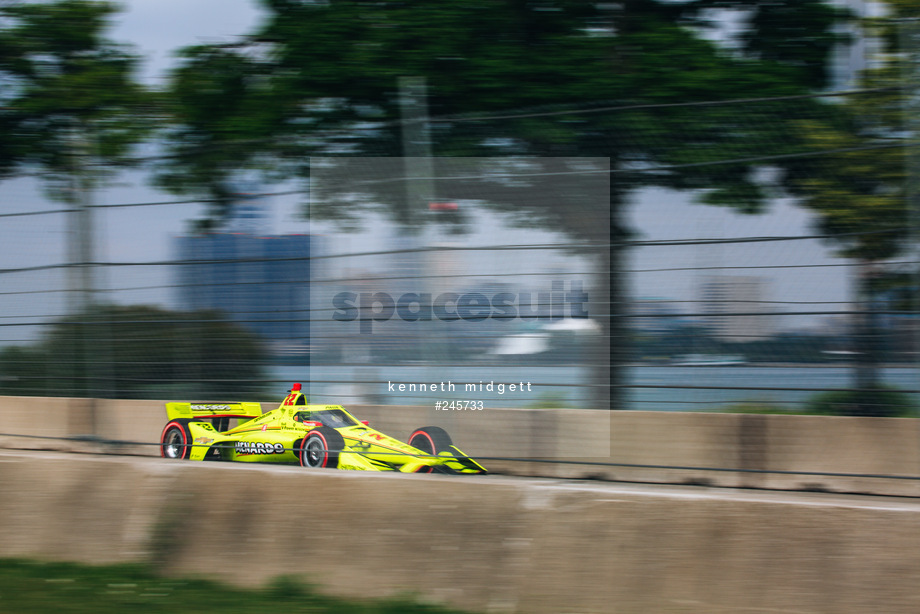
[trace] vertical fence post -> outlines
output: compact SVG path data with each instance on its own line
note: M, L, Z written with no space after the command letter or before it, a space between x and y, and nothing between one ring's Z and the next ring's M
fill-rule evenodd
M91 354L92 345L89 333L92 329L90 322L94 291L94 236L91 193L93 181L86 163L87 149L85 127L76 126L72 129L71 140L72 172L71 179L72 199L71 230L69 234L70 300L69 310L71 318L76 318L73 344L74 350L71 372L74 376L73 382L83 382L82 386L78 384L80 395L87 397L86 406L87 414L80 419L72 415L72 426L82 432L70 434L88 435L92 436L96 434L95 379L94 358Z

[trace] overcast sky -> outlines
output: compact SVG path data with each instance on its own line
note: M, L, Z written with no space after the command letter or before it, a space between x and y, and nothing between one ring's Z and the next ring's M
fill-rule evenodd
M142 77L149 83L158 83L172 62L172 54L178 49L190 45L228 41L239 35L251 32L259 22L263 14L255 0L119 0L124 9L118 16L110 37L115 41L132 43L146 59Z

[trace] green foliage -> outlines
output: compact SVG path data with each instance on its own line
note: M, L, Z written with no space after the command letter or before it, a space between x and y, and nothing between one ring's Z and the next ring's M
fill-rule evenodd
M801 122L800 127L804 139L816 150L841 150L836 154L827 155L803 163L790 178L790 186L803 205L816 212L818 229L831 237L829 241L837 244L840 255L867 261L878 261L896 256L904 247L910 232L904 187L906 183L903 138L897 135L898 126L893 124L875 129L868 124L881 118L869 108L878 104L877 98L847 104L842 109L850 114L843 127L816 122Z
M874 389L879 381L878 366L882 359L877 341L880 337L877 320L872 314L882 280L890 282L898 278L885 270L885 261L900 255L910 247L912 230L910 209L916 196L908 169L915 164L907 144L916 138L916 84L903 74L911 55L897 49L899 21L889 20L882 24L876 23L874 31L886 40L889 47L886 61L878 62L862 76L861 86L874 90L870 95L848 97L838 105L838 111L819 121L799 121L800 133L807 146L822 155L802 159L790 166L785 185L802 205L816 212L818 229L842 256L857 260L860 265L856 286L856 313L852 319L854 350L860 358L854 364L854 387L868 391L831 400L844 413L864 415L889 415L897 401L886 397L888 393ZM894 3L895 15L906 16L912 11L901 3ZM834 411L826 402L819 410Z
M109 396L117 398L144 398L167 394L230 395L257 391L265 353L257 338L214 312L175 312L147 306L111 306L94 307L90 312L58 321L48 329L41 342L30 348L11 347L0 352L0 394L68 396Z
M805 406L805 414L820 415L861 416L886 417L917 417L919 409L911 394L887 388L878 388L856 391L830 391L817 394L808 400Z
M223 614L227 612L245 612L255 614L275 614L279 612L306 612L332 614L461 614L457 611L417 603L407 599L350 601L322 595L295 578L280 578L265 588L244 590L208 580L161 577L140 565L87 566L70 563L0 559L0 609L19 614L43 614L47 612L58 612L72 614L99 614L133 612L152 614L195 611L204 614Z
M0 4L0 135L0 171L9 173L25 165L37 165L52 173L47 178L52 195L61 200L71 200L70 178L75 171L77 156L110 164L125 163L129 148L147 134L151 125L148 111L153 99L132 79L139 59L124 47L105 39L103 33L117 9L115 3L92 0L49 0L41 2L21 2Z
M433 126L434 154L444 156L540 155L609 157L614 168L626 165L682 165L678 171L613 175L612 206L619 207L633 188L651 184L708 191L707 201L757 212L767 196L746 165L700 167L702 161L760 156L767 137L778 154L789 153L798 142L792 121L818 104L812 101L763 111L771 117L769 136L755 118L728 114L723 107L659 106L663 104L799 94L823 86L831 45L840 39L833 29L847 16L818 1L769 3L769 8L753 1L677 3L651 0L611 3L571 0L524 3L511 0L399 1L332 0L323 3L263 0L269 19L239 47L199 46L187 50L169 88L176 129L170 135L170 145L176 155L161 168L161 183L177 191L201 193L221 204L226 183L238 172L260 168L307 176L310 154L400 156L399 76L421 76L427 81L429 113L434 116L476 115L530 109L538 113L492 121L439 121ZM698 34L704 9L715 6L753 9L756 18L742 55L727 53ZM588 108L602 104L633 105L627 112L570 115L539 113L563 108ZM312 216L339 216L340 207L312 207ZM218 204L213 213L218 219L226 207Z
M786 0L766 2L720 2L724 6L736 6L753 5L749 23L749 29L743 36L743 49L748 55L780 64L797 74L797 78L810 82L818 89L827 87L830 83L831 66L829 60L838 45L846 41L846 35L827 29L827 24L848 19L849 14L822 0Z
M234 197L232 185L235 172L250 167L259 167L258 161L266 148L263 140L266 134L277 134L281 128L276 120L284 102L273 98L266 79L260 76L261 67L238 50L215 47L200 46L186 49L181 53L181 66L174 72L172 89L164 96L164 108L174 120L164 133L172 157L160 161L156 181L161 187L178 194L196 194L206 197L209 203L209 214L199 224L198 230L208 230L227 216Z
M819 231L828 234L842 256L870 262L880 261L896 256L903 251L909 238L908 210L907 139L915 123L906 113L916 93L905 86L904 59L900 54L898 35L900 22L890 20L866 23L867 31L887 39L888 48L862 76L860 86L873 91L865 95L847 97L835 106L835 111L818 120L796 121L803 143L813 151L825 153L800 160L790 166L786 185L804 206L817 212ZM891 2L891 8L902 15L917 14L916 3Z
M920 408L911 394L887 388L877 388L872 390L856 391L841 390L817 393L800 406L777 405L766 402L751 401L733 404L718 410L724 413L798 415L843 416L894 417L919 417Z

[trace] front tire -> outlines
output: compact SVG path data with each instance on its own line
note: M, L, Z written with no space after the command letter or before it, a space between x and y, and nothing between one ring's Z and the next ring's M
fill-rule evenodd
M344 439L340 433L331 427L320 427L310 432L303 441L299 453L301 466L312 468L338 468L340 452L344 449Z
M407 443L411 446L429 455L436 456L441 452L449 449L452 444L452 441L449 435L444 429L434 426L427 426L418 429L411 434Z
M161 454L163 458L180 459L188 459L191 449L191 434L188 425L190 419L176 419L171 421L165 426L161 436Z

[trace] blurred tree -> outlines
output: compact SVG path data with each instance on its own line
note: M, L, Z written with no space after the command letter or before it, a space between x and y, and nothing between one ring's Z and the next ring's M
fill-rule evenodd
M222 399L259 390L265 348L255 336L214 312L175 312L147 306L110 306L94 306L89 312L59 320L49 328L41 341L32 347L9 347L0 352L0 394L83 396L121 398L150 398L167 394L219 395ZM93 338L94 348L87 361L72 362L69 358L77 354L77 346L86 338Z
M869 95L850 98L822 120L799 122L803 142L815 151L825 152L839 150L840 154L806 158L787 164L786 186L803 204L816 212L818 231L830 235L840 254L858 261L854 302L858 310L853 320L853 339L857 357L854 363L854 387L868 392L854 396L860 406L856 411L869 415L879 415L897 410L874 400L873 391L881 395L879 369L882 358L877 310L882 306L877 296L879 291L904 296L918 284L916 274L905 274L890 270L887 261L904 253L909 246L912 215L916 215L917 200L917 90L920 73L920 44L905 37L903 29L920 16L920 7L913 0L889 0L887 17L866 20L863 24L866 33L885 43L884 54L871 58L875 66L863 75L862 86L872 91ZM903 300L893 302L895 309L917 309L916 302Z
M884 273L884 262L900 254L906 246L910 233L904 189L903 137L878 132L871 125L878 116L873 109L880 103L878 96L872 98L848 103L845 108L851 112L848 124L833 126L810 122L802 124L802 135L818 150L842 150L844 152L800 162L786 182L802 204L815 212L818 231L830 237L828 241L835 244L840 255L855 260L858 264L854 281L853 349L855 353L853 387L864 391L880 387L879 365L881 358L878 340L880 335L874 287ZM896 139L894 148L865 149L866 145L890 143ZM874 411L870 395L859 398L869 402L863 409L870 416Z
M93 299L93 231L91 194L114 166L130 164L129 151L151 131L153 98L133 77L139 59L126 48L105 38L104 33L118 7L112 2L93 0L49 0L0 3L0 176L37 171L50 198L73 205L67 235L71 283L71 312L84 311ZM94 339L77 339L69 347L72 362L83 360L89 365Z
M175 193L203 196L210 204L208 214L198 221L196 230L207 231L225 220L236 197L234 187L239 171L254 167L276 176L281 174L266 157L267 147L266 136L284 134L284 124L280 121L282 109L288 104L272 88L264 66L234 47L202 46L185 49L181 54L181 66L173 75L171 90L165 98L165 109L176 121L164 131L172 155L161 162L156 180L160 186Z
M68 202L75 201L74 174L87 175L81 168L91 164L125 164L127 151L146 134L151 124L147 110L152 100L133 78L138 59L124 47L104 38L103 33L117 8L116 3L93 0L50 0L41 2L0 3L0 137L0 171L10 173L27 168L45 170L46 185L56 199Z
M324 2L261 0L270 14L262 27L240 46L205 46L189 49L172 85L177 127L171 145L175 154L162 171L166 185L214 197L216 180L246 168L264 167L265 153L280 164L274 170L307 177L309 155L401 155L398 76L419 76L427 79L435 156L597 156L611 159L610 226L601 234L612 237L607 282L598 287L612 303L597 315L609 338L614 366L627 359L622 270L623 244L628 232L621 217L630 193L647 184L700 190L704 201L756 213L768 199L757 172L760 156L789 154L801 149L792 121L814 115L818 101L801 99L795 104L765 104L746 114L721 104L687 105L693 103L804 94L825 84L831 46L843 40L834 27L848 16L816 0L791 2L630 0L604 4L589 0L460 0L448 3L431 0L331 0ZM599 234L590 209L568 200L564 207L543 200L493 203L497 207L518 211L523 224L539 224L589 243ZM703 36L712 8L754 11L739 49L723 49ZM612 399L600 394L596 406L623 407L621 370L611 372ZM310 215L341 219L342 208L314 203ZM200 144L210 144L209 154L191 155ZM394 201L391 214L398 220L400 205Z
M853 386L862 392L854 397L861 415L897 415L897 409L876 401L875 396L884 394L879 372L882 356L878 298L880 291L890 292L895 284L915 285L917 278L890 270L886 262L910 249L912 235L912 207L916 207L916 164L917 121L910 117L910 100L916 100L920 84L904 75L912 71L915 79L920 75L920 42L915 50L902 49L901 18L920 17L920 9L915 2L890 2L893 15L883 20L869 20L866 31L886 44L883 53L874 59L876 65L862 74L862 83L870 94L850 97L822 121L796 121L804 142L815 151L840 152L800 159L789 165L785 185L800 202L817 214L816 227L836 246L839 254L856 261L853 331L852 336L855 352Z
M829 28L828 24L840 24L856 16L823 0L698 0L691 3L699 15L705 14L706 9L719 9L732 11L746 23L737 36L737 49L746 56L772 62L785 68L789 73L789 77L808 84L814 89L822 89L830 85L832 66L831 58L840 45L848 40L839 28Z

